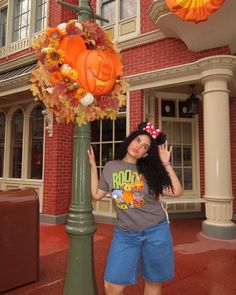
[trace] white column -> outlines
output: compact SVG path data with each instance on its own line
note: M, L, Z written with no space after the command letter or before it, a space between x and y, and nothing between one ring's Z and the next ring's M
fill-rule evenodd
M204 137L205 181L206 215L207 219L203 222L202 229L203 233L208 236L223 239L231 239L236 238L236 225L232 222L233 208L232 184L231 169L230 146L230 133L229 110L229 91L226 83L232 78L232 71L227 69L214 69L203 72L204 91L203 94L204 120Z

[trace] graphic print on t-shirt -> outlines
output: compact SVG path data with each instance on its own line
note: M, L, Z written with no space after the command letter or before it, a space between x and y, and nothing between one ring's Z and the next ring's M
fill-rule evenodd
M130 208L141 208L145 203L145 201L144 196L142 192L144 188L144 177L142 174L138 174L138 172L130 170L131 169L127 169L122 171L112 173L112 183L113 187L112 192L112 197L115 201L116 204L119 209L126 210Z

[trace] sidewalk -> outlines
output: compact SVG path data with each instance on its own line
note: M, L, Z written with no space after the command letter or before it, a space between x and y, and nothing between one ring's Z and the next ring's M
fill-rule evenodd
M194 219L179 219L171 220L171 227L173 235L175 255L175 269L176 275L174 280L164 284L163 295L236 295L236 240L226 241L216 240L205 237L201 234L201 219L198 218ZM40 278L39 282L32 283L1 294L8 295L62 295L64 284L66 271L67 249L67 235L64 229L64 225L51 225L40 223ZM98 223L96 232L94 236L94 254L96 278L98 289L98 295L104 295L103 282L103 273L113 230L113 225L102 224ZM139 282L136 286L127 287L125 295L143 295L143 282L140 277Z

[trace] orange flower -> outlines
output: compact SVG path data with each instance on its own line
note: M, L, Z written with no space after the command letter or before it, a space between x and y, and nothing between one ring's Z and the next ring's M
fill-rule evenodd
M56 38L61 38L63 35L59 29L57 28L48 28L47 30L47 34L49 38L58 39Z
M58 83L58 82L63 80L63 78L60 72L56 71L57 72L53 72L50 77L50 81L53 83Z
M63 51L59 49L60 50L56 50L55 48L50 48L48 51L47 49L46 56L48 63L52 65L60 63L64 62L63 61L64 55L65 55Z

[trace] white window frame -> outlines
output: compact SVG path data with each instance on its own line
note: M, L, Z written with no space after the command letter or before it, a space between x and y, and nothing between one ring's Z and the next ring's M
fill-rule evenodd
M103 27L106 31L110 32L113 37L113 40L116 42L124 41L136 37L140 34L140 24L141 20L140 13L140 0L137 0L137 14L134 16L121 20L119 19L120 5L120 0L115 0L116 7L115 12L115 19L114 24L108 24L103 26ZM101 15L101 6L102 2L103 1L99 0L97 2L97 8L96 6L97 13Z
M29 2L29 30L28 35L26 38L15 41L13 41L14 15L14 9L15 9L14 5L15 1L11 0L12 1L4 1L4 6L1 2L0 5L0 9L6 8L8 9L7 18L6 41L6 43L4 47L0 48L0 58L3 58L7 56L26 49L30 48L32 44L33 39L42 33L46 28L48 24L48 4L49 0L47 0L45 10L47 13L45 17L46 17L45 24L45 28L41 31L35 32L36 12L37 5L37 1L33 0L28 0Z
M8 11L7 7L2 8L4 9L0 9L0 47L4 47L6 43L7 29L7 15ZM5 18L4 13L6 10L6 21L5 23ZM4 45L2 41L3 39L4 36L6 38L4 38L5 40ZM5 33L3 29L4 28L4 24L5 26Z
M201 196L200 195L200 175L199 154L199 146L198 125L198 115L197 115L192 118L187 118L169 117L162 117L161 110L161 101L164 100L171 100L176 101L176 105L178 109L178 101L184 101L183 96L182 94L168 94L162 93L160 96L158 93L158 108L159 128L162 129L162 122L163 118L167 121L167 120L175 122L191 122L192 126L192 162L193 160L192 167L193 167L192 174L193 183L192 185L193 189L191 191L189 190L184 191L184 196L197 197Z

